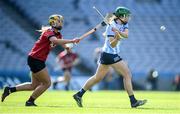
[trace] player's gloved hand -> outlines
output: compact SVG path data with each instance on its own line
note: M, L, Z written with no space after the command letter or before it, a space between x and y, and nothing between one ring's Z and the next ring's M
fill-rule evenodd
M79 43L81 39L79 38L74 38L73 41L73 43L77 44L78 43Z
M102 21L101 24L101 26L106 26L107 25L105 21Z
M117 28L113 27L112 26L112 31L115 32L120 32Z

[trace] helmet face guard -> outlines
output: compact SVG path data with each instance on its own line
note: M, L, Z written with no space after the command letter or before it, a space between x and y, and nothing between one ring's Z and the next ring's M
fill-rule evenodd
M62 29L64 19L63 16L56 14L52 15L49 17L49 23L51 27L52 25L52 27L57 29L60 30Z
M117 18L120 20L125 24L130 20L131 20L131 15L125 15ZM125 20L125 21L124 22L124 20Z
M128 23L126 22L122 21L124 20L129 21L131 17L131 13L129 9L125 7L117 7L115 12L114 15L124 23Z

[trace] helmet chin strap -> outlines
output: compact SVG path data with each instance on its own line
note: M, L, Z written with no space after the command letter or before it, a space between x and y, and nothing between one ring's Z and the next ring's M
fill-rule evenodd
M56 22L53 26L55 29L60 30L62 29L62 26L58 26L57 28Z
M127 24L127 22L125 22L121 19L119 17L119 19L123 24Z

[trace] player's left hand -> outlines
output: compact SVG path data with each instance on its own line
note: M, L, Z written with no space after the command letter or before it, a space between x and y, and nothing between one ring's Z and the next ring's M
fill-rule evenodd
M115 32L119 32L119 30L117 28L113 27L112 26L112 31Z
M73 42L77 44L78 43L79 43L81 39L79 38L75 38L74 37Z

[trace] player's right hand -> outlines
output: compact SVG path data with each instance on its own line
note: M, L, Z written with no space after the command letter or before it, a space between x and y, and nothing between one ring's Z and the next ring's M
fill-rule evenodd
M115 32L119 32L119 30L117 28L113 27L112 26L112 31Z
M74 38L73 41L73 43L77 44L78 43L79 43L81 39L79 38Z

